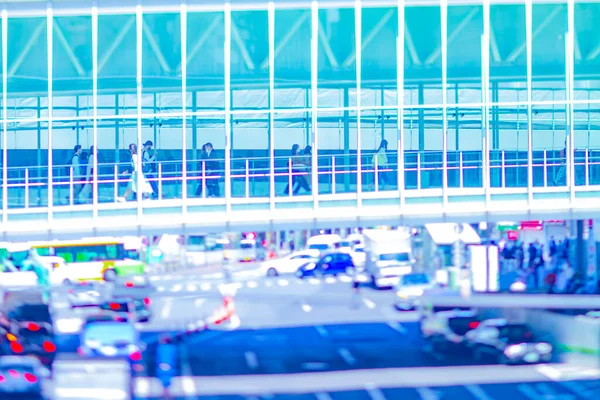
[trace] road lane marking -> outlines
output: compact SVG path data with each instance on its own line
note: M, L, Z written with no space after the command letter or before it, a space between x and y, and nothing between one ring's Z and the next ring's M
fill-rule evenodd
M192 292L196 291L197 288L196 285L190 284L188 285L187 286L187 290L190 292Z
M257 369L259 365L256 354L254 352L248 351L249 352L245 352L245 356L246 362L250 369L255 370Z
M318 333L321 337L328 337L328 331L322 326L315 326L315 328Z
M418 393L422 400L439 400L439 397L437 393L431 389L427 387L423 387L419 388L416 388L417 393Z
M337 281L335 277L326 277L325 282L329 284L333 284Z
M148 379L140 378L142 379L139 378L135 379L134 392L135 395L142 398L149 397L150 393L150 383Z
M280 279L278 282L279 285L282 286L288 286L289 284L289 282L288 281L284 279Z
M309 312L313 309L312 308L308 303L304 302L303 302L301 306L302 310L305 312Z
M332 398L328 393L324 392L318 392L320 393L315 393L315 396L317 400L332 400Z
M180 284L176 284L172 287L171 291L174 292L178 292L182 290L183 286Z
M255 281L248 281L246 284L247 287L250 288L257 288L258 286L257 282Z
M348 349L344 348L339 348L338 350L338 354L342 357L347 364L352 365L356 364L356 360L354 356L352 355Z
M205 284L202 284L200 288L201 288L201 290L205 291L209 291L211 289L211 285L207 283L203 283Z
M195 306L198 308L199 308L204 304L205 300L204 298L197 298L194 302Z
M368 383L365 385L365 389L369 395L372 400L386 400L386 398L382 391L372 383Z
M406 328L405 328L399 323L395 321L392 321L388 322L388 326L389 326L396 331L402 334L406 334L407 332Z
M362 298L364 304L370 309L374 309L376 306L376 304L374 302L369 299L365 297Z
M152 281L157 281L161 279L161 277L159 276L151 276L150 279Z
M160 315L162 319L167 319L170 313L172 304L172 301L166 301L165 304L162 309Z
M478 385L464 385L465 389L470 392L470 394L478 400L494 400Z
M343 275L339 277L339 279L340 281L348 283L352 281L352 278L350 276L346 275Z
M196 386L192 377L193 376L189 357L188 350L189 343L184 343L178 346L179 352L179 359L181 368L181 372L183 376L182 381L182 388L185 395L185 399L188 400L197 399L197 396L195 396L196 390Z
M159 286L158 288L157 286L157 291L160 292L164 292L166 290L164 286Z
M318 279L314 278L310 278L309 281L311 284L316 285L320 284L322 282Z
M267 287L271 287L273 286L273 282L269 280L268 279L265 283L266 288Z

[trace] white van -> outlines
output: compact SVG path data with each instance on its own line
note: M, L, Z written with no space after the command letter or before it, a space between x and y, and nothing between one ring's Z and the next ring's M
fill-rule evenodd
M330 251L340 248L342 240L341 235L333 234L323 234L314 236L308 239L307 244L307 249L314 250L318 250L321 254Z
M377 288L395 286L399 281L401 276L412 272L415 261L412 252L412 243L410 233L400 230L364 230L365 265L366 271L370 276L373 286Z
M239 262L252 262L257 261L258 257L257 253L257 244L255 240L251 239L241 239L236 252L236 257Z

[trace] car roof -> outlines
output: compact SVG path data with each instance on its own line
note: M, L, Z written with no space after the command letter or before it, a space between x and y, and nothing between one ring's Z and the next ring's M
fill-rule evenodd
M291 257L303 255L306 255L314 257L318 257L320 254L319 250L313 249L304 249L306 250L302 250L291 253L290 256Z

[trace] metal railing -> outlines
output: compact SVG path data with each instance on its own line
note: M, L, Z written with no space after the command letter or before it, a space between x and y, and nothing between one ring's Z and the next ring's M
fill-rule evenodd
M294 190L284 191L285 186L294 187L302 178L314 191L312 175L316 174L318 194L356 193L358 177L361 172L362 192L379 192L399 189L398 184L401 178L404 182L403 190L442 188L443 174L447 173L447 187L452 188L481 188L484 182L483 153L479 151L467 151L447 152L446 172L443 168L443 153L439 151L405 152L402 175L398 171L397 153L389 153L387 165L372 164L374 152L362 155L359 169L356 154L319 154L316 165L306 165L303 170L294 166L294 160L290 157L277 157L273 158L274 192L277 197L294 195ZM157 199L182 198L183 185L187 185L188 197L224 197L224 185L231 184L231 196L239 198L269 197L271 189L271 159L267 157L251 157L246 158L232 158L230 166L230 183L225 182L224 160L209 160L218 164L218 168L208 169L207 160L188 160L184 175L182 161L178 160L157 162L155 173L146 174L146 179L155 185ZM47 205L49 185L47 167L34 166L30 167L8 167L8 208L27 208ZM526 188L528 184L528 168L527 151L496 150L489 153L489 180L491 188ZM532 161L532 187L566 187L568 171L565 158L557 151L534 151ZM86 177L69 166L53 166L52 177L52 199L54 205L62 205L91 202L91 196L77 199L75 195L83 185L89 185L85 195L91 194L93 184ZM97 186L99 202L112 202L123 193L130 180L129 176L122 175L123 170L130 167L131 163L98 163ZM576 150L573 162L576 186L600 185L600 150Z

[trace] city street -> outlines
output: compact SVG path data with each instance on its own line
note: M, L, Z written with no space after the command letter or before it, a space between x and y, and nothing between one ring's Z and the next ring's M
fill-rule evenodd
M399 398L432 400L455 396L464 400L543 399L594 399L600 397L600 371L576 365L557 364L513 367L490 365L476 365L468 353L444 354L430 352L420 338L416 312L397 312L392 305L395 294L390 290L374 290L364 285L359 298L352 295L349 276L301 280L293 276L272 278L260 277L252 267L232 274L230 284L217 277L174 273L160 278L151 278L158 289L152 299L154 316L150 323L141 325L142 338L148 345L144 357L147 371L134 382L136 398L161 398L162 389L155 375L156 342L160 332L184 332L193 322L211 315L222 303L222 294L235 294L235 316L222 326L184 336L179 348L178 376L173 381L171 393L175 399L211 398L216 399L369 399L378 400ZM63 335L61 351L75 352L78 338L74 335ZM111 387L99 381L92 381L99 393ZM61 385L69 385L69 380L61 379Z

